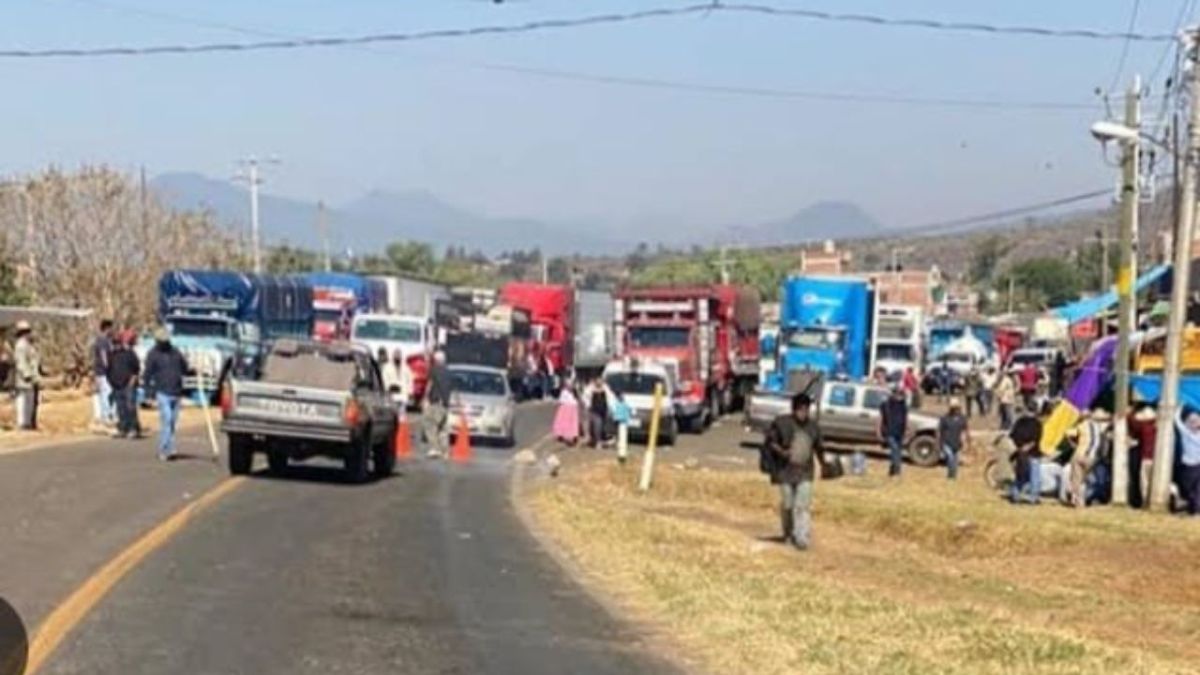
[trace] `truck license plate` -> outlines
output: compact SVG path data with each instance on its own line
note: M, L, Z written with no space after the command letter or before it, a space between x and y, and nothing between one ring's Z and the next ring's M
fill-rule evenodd
M292 401L262 398L256 400L257 406L261 409L271 413L293 417L315 417L318 413L318 408L316 404L298 401Z

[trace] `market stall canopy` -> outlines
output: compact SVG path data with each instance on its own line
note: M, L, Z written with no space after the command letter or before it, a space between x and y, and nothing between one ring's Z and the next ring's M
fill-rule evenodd
M0 306L0 327L10 326L21 320L28 321L36 321L70 319L84 319L92 315L92 309L81 309L49 307Z
M1161 376L1157 374L1137 374L1130 377L1136 400L1157 405L1161 392ZM1181 403L1195 410L1200 410L1200 376L1194 375L1182 375L1179 382L1179 399Z
M1066 320L1072 324L1101 314L1118 304L1119 299L1115 289L1102 294L1080 300L1051 310L1052 314ZM1160 265L1149 270L1137 279L1135 286L1135 292L1139 292L1160 279L1170 270L1170 265Z

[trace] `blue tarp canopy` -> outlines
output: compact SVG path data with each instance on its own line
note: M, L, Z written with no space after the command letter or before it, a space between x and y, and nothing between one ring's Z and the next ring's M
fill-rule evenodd
M1102 294L1080 300L1051 310L1057 317L1065 319L1072 324L1100 314L1117 304L1119 299L1115 289ZM1151 269L1139 277L1135 285L1135 294L1158 280L1171 269L1169 265L1160 265Z
M1158 402L1161 390L1161 377L1157 375L1130 375L1131 384L1138 400L1154 404ZM1182 375L1179 381L1179 402L1196 410L1200 410L1200 376L1188 375Z

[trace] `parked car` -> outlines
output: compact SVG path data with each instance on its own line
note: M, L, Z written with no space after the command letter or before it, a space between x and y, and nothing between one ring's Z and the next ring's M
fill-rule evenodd
M317 456L341 458L347 478L354 483L367 479L368 467L377 478L391 474L395 464L394 441L398 410L383 386L378 368L365 348L344 342L323 343L286 339L275 342L264 360L257 379L229 377L221 393L222 429L229 441L229 471L235 475L250 472L255 453L265 452L271 472L282 472L291 461Z
M878 445L879 408L891 393L886 388L863 382L832 381L823 383L817 395L816 418L824 441L833 444L864 445ZM922 466L935 466L942 460L937 437L938 418L910 410L905 444L906 454L911 461ZM776 416L790 412L791 402L787 396L761 397L756 395L747 413L746 424L752 430L763 431Z
M1056 358L1061 352L1059 348L1045 347L1037 348L1024 348L1016 350L1011 354L1005 365L1005 373L1016 374L1028 364L1031 363L1040 370L1044 378L1048 378L1052 370Z
M507 371L490 366L455 364L448 367L452 383L453 393L447 423L451 432L457 433L465 417L471 437L501 442L506 448L515 445L514 419L515 415L515 400L508 381Z
M678 389L677 367L675 363L657 360L631 359L627 358L610 362L603 371L603 380L611 391L621 394L633 414L629 424L630 434L636 436L648 436L652 417L655 385L662 385L662 401L659 424L659 439L668 445L675 445L679 429L679 407L681 403L675 400Z

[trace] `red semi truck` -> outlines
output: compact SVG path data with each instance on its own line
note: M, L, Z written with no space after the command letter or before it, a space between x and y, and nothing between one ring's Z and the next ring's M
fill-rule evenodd
M532 330L531 348L539 357L548 358L556 374L565 373L573 364L573 341L572 328L574 301L573 291L570 286L521 282L509 282L501 288L498 302L528 312Z
M694 432L700 431L723 413L739 407L755 386L759 377L761 301L757 290L731 285L629 289L618 292L614 299L616 333L615 340L621 355L631 359L650 359L675 365L679 386L673 403L677 415L685 427Z

